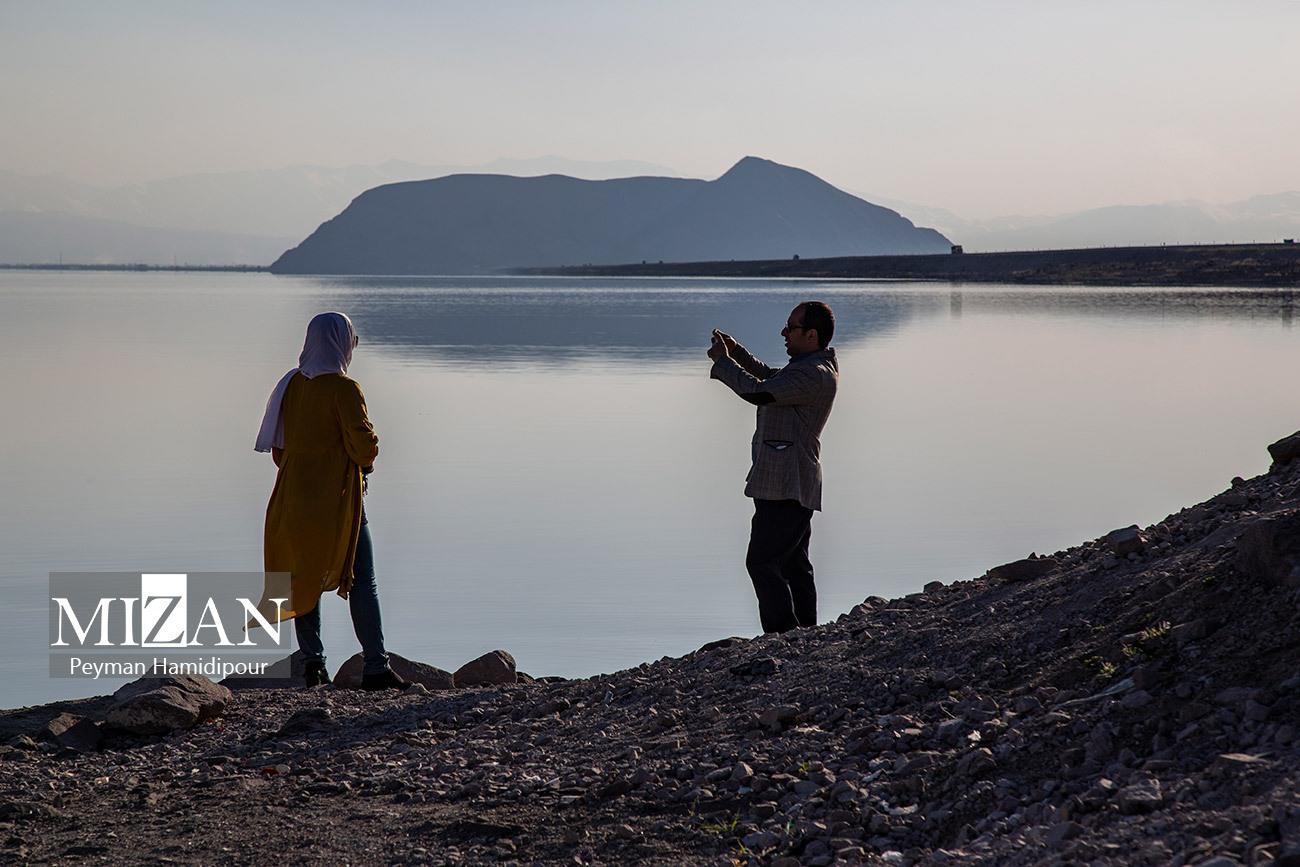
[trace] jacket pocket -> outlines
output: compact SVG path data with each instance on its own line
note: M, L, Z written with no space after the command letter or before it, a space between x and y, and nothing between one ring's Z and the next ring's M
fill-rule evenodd
M762 440L766 447L778 452L784 451L790 448L794 445L793 441L768 439Z

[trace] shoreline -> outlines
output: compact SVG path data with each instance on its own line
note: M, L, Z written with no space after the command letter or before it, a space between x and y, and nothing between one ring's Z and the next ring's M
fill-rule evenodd
M990 283L1020 285L1120 287L1207 287L1281 289L1300 289L1300 243L1270 243L1076 248L1070 249L949 254L904 255L771 260L632 263L612 265L524 266L460 275L322 273L314 276L480 277L658 277L780 279L890 280L960 284ZM0 264L0 270L55 271L277 273L269 266L239 264L202 266L134 263L130 264L40 263L32 264Z
M908 280L950 282L1101 286L1208 286L1278 288L1300 288L1300 244L1249 244L1115 247L1010 252L913 255L743 261L710 261L687 263L652 263L512 269L513 274L533 276L605 276L716 277Z
M894 600L870 597L835 621L783 635L721 638L691 653L589 678L374 694L341 688L237 689L217 716L163 736L112 735L81 751L51 739L8 737L0 758L12 785L0 799L0 823L9 823L0 856L50 863L74 854L108 859L259 860L287 851L326 862L731 864L824 867L835 864L1037 864L1042 862L1199 864L1221 856L1244 864L1300 857L1300 550L1300 461L1291 461L1144 528L1126 527L1047 556L1032 556ZM6 733L21 713L29 726L74 702L0 713ZM79 713L91 716L102 699L83 700Z
M254 273L269 272L268 266L242 265L215 265L209 266L187 265L168 265L139 263L131 264L66 264L58 263L30 264L12 264L0 263L0 270L47 271L96 271L119 272L148 272L152 271L171 272L225 272Z

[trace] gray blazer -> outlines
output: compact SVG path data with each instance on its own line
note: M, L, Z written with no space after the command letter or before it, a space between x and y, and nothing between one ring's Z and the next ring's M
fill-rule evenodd
M781 500L795 499L808 509L820 510L822 483L819 436L830 414L838 383L838 365L834 349L828 348L807 354L779 369L767 366L738 344L729 356L716 360L710 374L742 397L749 398L766 392L772 396L772 401L758 406L756 430L752 442L752 467L747 479L745 495L757 499Z

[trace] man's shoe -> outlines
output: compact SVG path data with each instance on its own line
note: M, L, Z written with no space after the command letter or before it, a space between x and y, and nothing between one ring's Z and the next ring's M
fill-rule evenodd
M309 662L305 664L304 672L305 686L312 687L330 684L331 680L325 665L323 662Z
M405 690L412 683L402 678L390 668L378 674L363 674L361 686L363 690L374 691L389 689Z

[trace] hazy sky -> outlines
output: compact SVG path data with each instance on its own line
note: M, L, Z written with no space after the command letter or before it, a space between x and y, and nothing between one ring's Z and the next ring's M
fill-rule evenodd
M639 159L670 166L686 174L713 178L746 153L798 165L854 191L950 208L966 216L1067 211L1097 205L1195 198L1225 200L1300 188L1300 6L1296 0L1017 2L669 2L299 2L77 2L0 0L0 169L115 183L200 171L384 162L465 163L552 154L581 159Z

